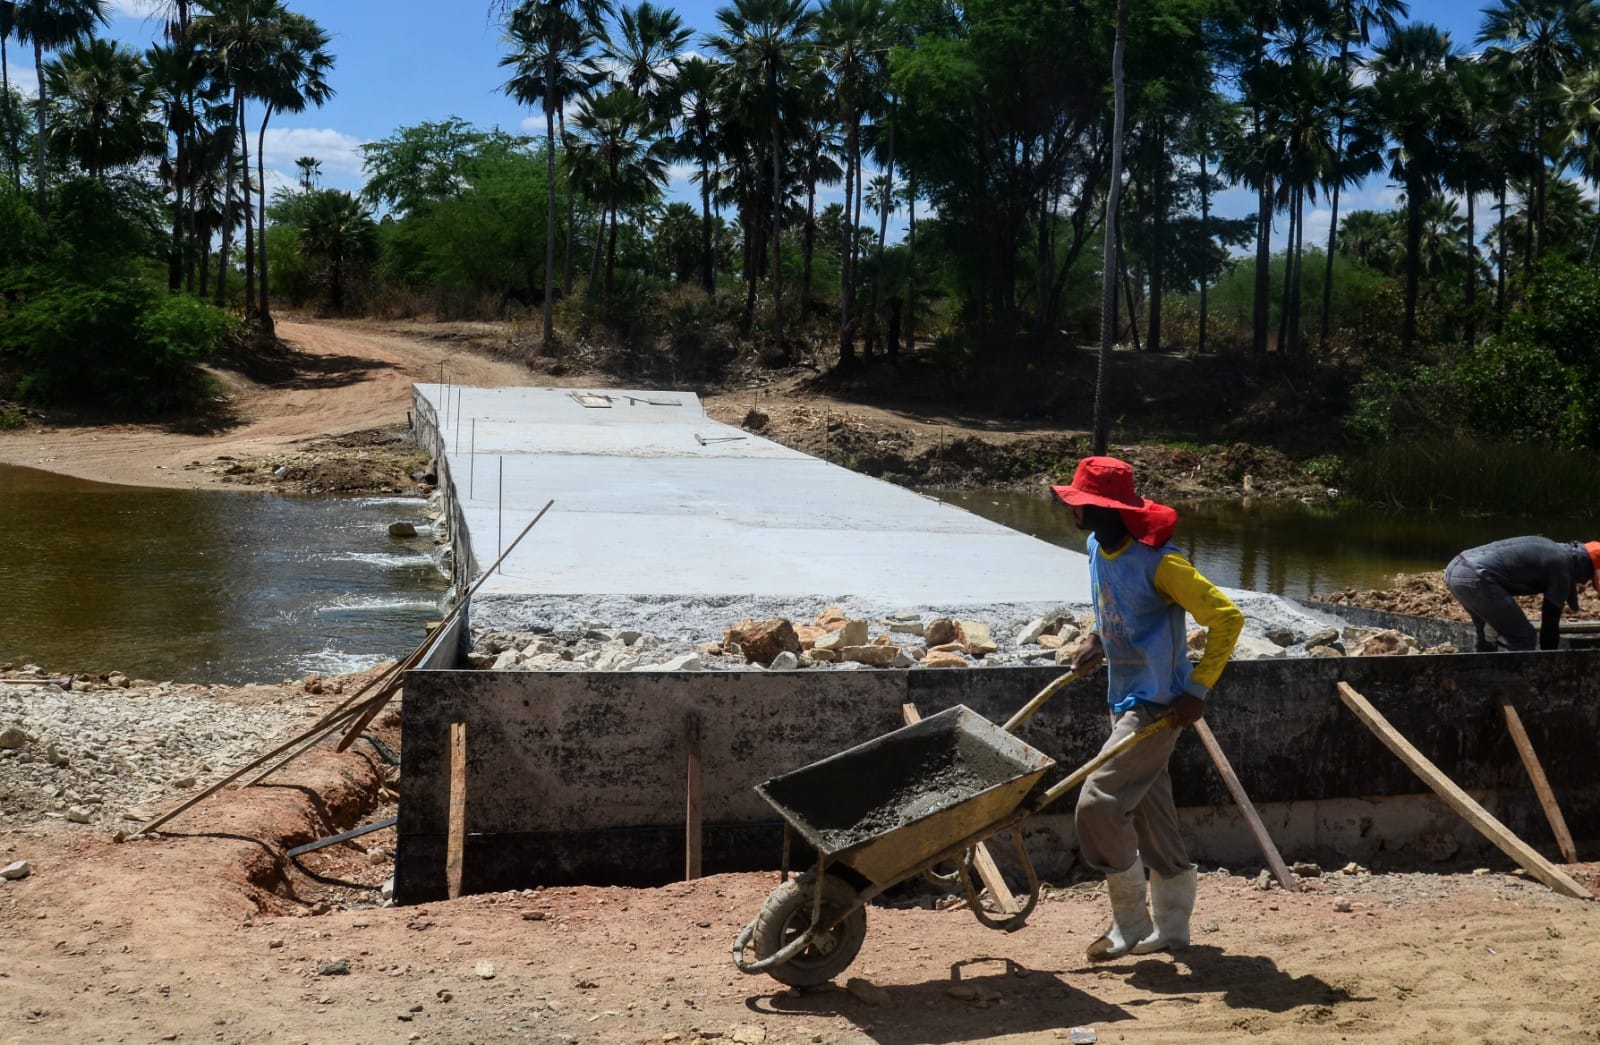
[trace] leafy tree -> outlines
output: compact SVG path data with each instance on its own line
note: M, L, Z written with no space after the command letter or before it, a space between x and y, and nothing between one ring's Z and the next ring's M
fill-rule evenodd
M320 160L312 156L300 156L295 161L295 166L299 172L301 188L308 193L317 187L316 183L320 177L322 165Z
M572 121L580 141L574 157L575 168L588 196L603 207L608 229L606 241L602 301L609 305L614 279L619 210L652 204L665 184L667 143L650 139L651 119L646 100L622 88L583 99Z
M697 164L694 179L700 188L701 206L701 283L708 295L715 293L711 200L716 180L714 176L719 154L718 124L721 120L717 92L718 67L700 56L692 56L679 67L674 86L677 109L674 121L676 132L672 140L674 158Z
M516 148L521 140L499 130L483 131L454 115L441 122L425 122L400 128L384 139L360 146L366 179L362 194L369 202L392 209L401 218L420 214L434 203L454 198L466 190L469 184L468 171L479 155L489 150Z

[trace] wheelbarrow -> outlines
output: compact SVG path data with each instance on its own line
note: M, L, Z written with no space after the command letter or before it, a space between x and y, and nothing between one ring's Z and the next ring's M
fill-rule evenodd
M790 986L815 986L833 979L853 962L866 936L866 905L891 887L924 874L943 886L959 882L971 911L985 926L1010 932L1021 927L1038 902L1040 886L1022 840L1019 824L1086 780L1093 771L1172 722L1166 717L1123 739L1045 791L1035 787L1055 762L1010 733L1078 674L1058 678L1001 728L962 704L759 785L755 789L784 819L782 881L733 943L732 960L740 972L765 973ZM1027 881L1027 897L1016 912L998 918L982 906L973 880L975 847L1001 834L1008 834ZM791 879L789 867L793 833L798 833L817 855L815 866ZM934 869L953 863L955 871L940 873Z

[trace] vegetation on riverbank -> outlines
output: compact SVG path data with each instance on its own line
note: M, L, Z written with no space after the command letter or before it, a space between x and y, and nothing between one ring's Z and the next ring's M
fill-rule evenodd
M724 389L798 366L816 377L795 394L966 415L975 423L927 462L883 444L821 448L845 464L925 482L935 471L1027 482L1057 467L1091 419L1101 363L1081 347L1100 331L1114 4L968 4L959 20L919 0L730 1L712 26L688 26L668 7L494 1L489 11L504 33L503 90L539 116L532 138L456 118L401 127L364 147L366 184L359 193L321 187L321 161L305 155L272 193L262 149L272 119L324 105L335 89L331 34L282 3L181 2L164 5L159 42L142 54L97 35L106 5L24 3L0 4L0 38L35 45L43 89L31 99L2 84L0 215L11 234L0 248L0 397L31 404L79 401L123 411L192 410L210 391L202 362L237 334L270 340L274 304L380 316L492 318L516 323L528 359L619 381ZM1534 498L1562 511L1593 484L1578 452L1600 443L1600 369L1589 344L1600 323L1600 275L1590 263L1600 221L1573 177L1594 175L1600 15L1590 0L1527 11L1519 0L1489 5L1472 55L1431 25L1404 22L1405 5L1164 0L1133 10L1127 42L1127 175L1112 289L1115 354L1103 387L1115 441L1196 448L1246 443L1301 463L1304 483L1378 502L1493 511ZM1382 171L1405 195L1396 211L1339 213L1339 191ZM1005 425L1056 431L1059 443L1015 446L984 434ZM1256 194L1255 218L1218 217L1214 200L1230 187ZM1327 243L1306 244L1308 202L1335 213ZM672 164L690 178L692 201L668 200Z

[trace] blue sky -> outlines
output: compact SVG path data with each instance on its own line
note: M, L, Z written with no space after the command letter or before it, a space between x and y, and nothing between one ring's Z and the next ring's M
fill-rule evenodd
M544 124L533 111L519 107L498 91L506 73L496 65L503 52L497 27L489 22L487 1L475 0L443 4L421 0L290 0L290 7L317 20L330 33L337 62L332 79L337 94L323 109L276 119L267 139L266 162L286 181L293 177L295 158L309 154L323 161L323 185L354 190L362 185L359 144L387 136L401 126L458 116L477 125L540 135ZM1446 0L1412 0L1411 18L1433 22L1448 30L1459 47L1470 48L1480 20L1480 5ZM160 23L147 14L157 5L148 0L112 0L111 35L141 49L159 35ZM1379 177L1343 196L1340 210L1392 206L1397 193ZM698 34L715 30L718 1L692 0L671 5ZM1255 204L1247 192L1233 190L1217 200L1219 214L1253 214ZM12 47L11 68L15 82L31 92L34 79L30 54ZM1319 206L1308 213L1306 234L1309 242L1325 240L1328 212ZM693 191L680 175L669 192L689 200Z

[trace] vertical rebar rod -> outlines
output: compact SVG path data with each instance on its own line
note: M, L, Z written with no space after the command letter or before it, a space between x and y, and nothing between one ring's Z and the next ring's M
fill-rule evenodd
M501 546L501 537L503 530L503 455L498 458L499 464L499 490L497 498L497 556ZM499 566L499 570L503 575L503 563Z
M476 418L471 419L471 429L469 445L469 502L473 497L474 484L475 474L475 430Z
M461 404L461 391L458 387L454 417L454 452L459 453L459 419Z

